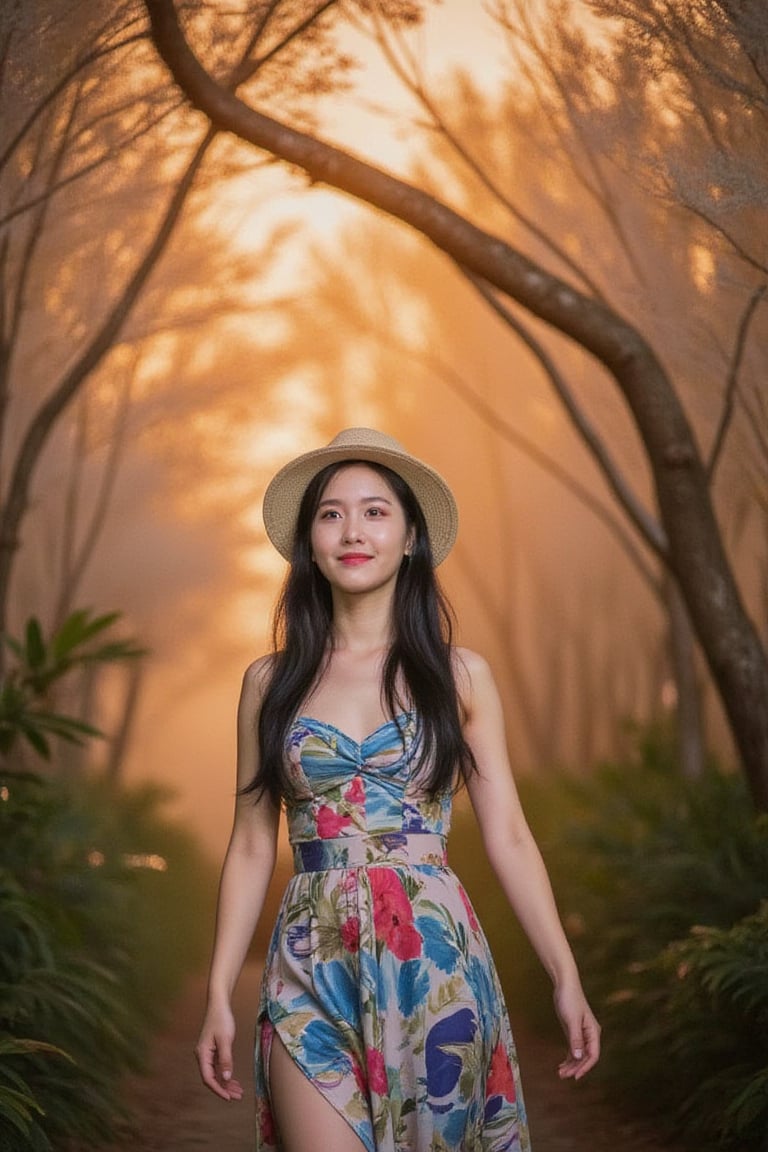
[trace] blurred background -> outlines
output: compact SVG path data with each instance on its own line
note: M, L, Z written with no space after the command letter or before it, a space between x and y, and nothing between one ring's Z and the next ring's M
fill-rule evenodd
M488 656L503 692L512 762L529 794L553 868L568 875L558 804L586 828L590 806L578 791L603 770L653 781L647 828L657 829L671 794L686 815L717 760L716 789L741 779L728 727L675 591L585 443L596 442L638 504L656 515L646 452L609 375L578 346L531 318L492 307L474 283L415 232L356 201L310 183L298 172L207 124L173 85L151 42L144 6L129 0L2 5L0 205L2 296L0 367L0 625L8 635L6 683L36 685L31 719L6 693L3 731L8 769L56 783L130 796L167 788L163 811L209 879L227 844L234 785L234 716L243 668L270 645L270 616L285 567L263 535L262 491L279 466L351 425L379 426L436 467L452 485L460 510L460 543L439 573L458 616L458 639ZM712 493L728 558L760 636L768 630L768 393L766 66L768 18L760 5L523 0L385 0L374 4L245 1L225 6L200 1L182 6L185 32L208 69L252 105L413 182L635 324L666 368L712 469ZM144 872L162 852L142 831L143 848L124 848ZM695 923L691 914L660 930L659 949ZM761 1125L768 1083L768 1074L747 1102ZM748 799L733 802L735 830L753 826ZM741 916L755 911L764 887L754 878ZM62 729L58 716L94 726L102 736ZM586 913L564 894L576 937ZM627 805L614 796L606 808L614 830ZM705 913L703 923L733 924L736 912ZM541 800L548 781L557 783L559 800ZM712 812L728 808L719 791Z
M30 422L70 374L79 376L35 452L7 597L6 620L13 634L33 612L50 631L74 608L115 609L152 657L90 682L87 708L111 736L90 749L96 764L127 778L167 781L214 853L224 848L231 811L233 714L243 667L268 646L269 617L284 568L263 537L259 503L267 480L291 456L327 442L341 426L381 426L442 471L456 492L462 520L459 547L440 573L459 617L462 642L488 653L504 691L513 761L521 769L580 768L623 749L627 719L642 723L674 707L676 692L667 655L667 618L645 576L587 497L632 532L537 360L446 259L401 225L302 178L228 136L206 141L203 119L190 111L156 59L139 7L9 7L4 20L13 51L5 71L4 263L9 331L3 414L5 485ZM643 78L626 42L601 61L611 27L592 5L572 5L567 24L545 5L481 7L448 0L440 5L405 5L400 25L335 15L281 49L251 83L254 101L433 189L472 219L591 284L649 337L674 379L705 449L717 433L738 319L759 275L747 253L673 194L684 195L715 146L677 108L679 76ZM714 486L723 532L753 615L764 628L766 611L764 399L766 308L756 314L740 368L738 406ZM623 404L597 364L561 338L557 366L631 486L650 504L648 466ZM220 18L200 5L194 30L220 71L241 52L247 13ZM764 162L743 146L741 185L731 190L729 226L748 242L761 205L749 203L748 169ZM730 756L727 732L699 668L709 744ZM271 49L310 8L282 3L263 36ZM388 65L377 35L412 69L410 91ZM142 260L152 266L132 301L126 298ZM156 229L175 197L180 201L159 244ZM116 332L101 333L121 305L126 315Z

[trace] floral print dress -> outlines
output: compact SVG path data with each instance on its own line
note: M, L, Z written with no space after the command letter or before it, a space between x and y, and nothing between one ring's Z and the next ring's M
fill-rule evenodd
M280 1150L280 1136L270 1108L268 1073L271 1044L276 1031L294 1062L354 1129L367 1152L527 1152L530 1147L514 1046L497 974L486 941L465 892L446 862L445 839L449 831L451 796L429 801L416 787L419 742L417 717L409 712L383 724L360 744L330 724L302 716L293 724L288 745L289 770L301 796L286 809L296 871L285 892L267 956L257 1023L255 1058L257 1152Z

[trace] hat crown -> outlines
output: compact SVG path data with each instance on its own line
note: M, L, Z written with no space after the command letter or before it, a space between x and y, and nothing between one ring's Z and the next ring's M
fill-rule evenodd
M356 448L379 449L405 454L405 450L401 444L392 437L377 430L364 427L356 427L342 430L333 438L327 446L328 449Z

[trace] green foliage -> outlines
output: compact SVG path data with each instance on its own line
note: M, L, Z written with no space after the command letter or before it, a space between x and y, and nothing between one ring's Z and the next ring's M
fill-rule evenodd
M768 820L756 816L741 778L709 765L702 780L685 781L676 764L673 741L665 730L653 728L638 734L637 755L627 763L602 766L585 779L564 775L520 782L524 805L546 859L561 909L590 996L603 1023L605 1056L599 1069L613 1096L638 1109L696 1152L766 1152L768 1141ZM537 974L534 986L540 1004L545 985Z
M77 792L28 774L5 773L0 778L0 1146L6 1152L66 1148L71 1140L93 1149L110 1140L124 1119L119 1102L120 1076L139 1066L151 1026L159 1021L183 974L199 963L209 934L214 895L214 873L190 836L163 814L166 797L153 787L117 792L87 780L78 781Z
M119 620L119 614L114 613L93 617L88 610L79 610L72 613L47 643L38 619L32 616L27 623L23 641L2 633L1 640L16 658L16 665L5 673L0 684L0 753L7 756L23 737L42 758L50 759L49 735L54 735L72 743L81 743L87 738L101 735L97 729L79 719L56 712L45 705L52 686L76 667L133 659L144 653L130 640L103 640L103 635Z
M638 734L637 755L626 764L601 766L587 778L559 775L518 781L525 809L546 861L589 996L603 1024L604 1057L598 1070L614 1100L640 1112L684 1146L700 1152L768 1152L768 818L756 816L741 778L709 766L702 780L684 781L676 765L673 741L663 729L651 729ZM460 810L451 844L451 860L466 883L488 934L513 1011L525 1011L537 1026L555 1028L550 984L512 917L483 857L479 834L471 818Z
M672 1128L693 1149L730 1149L734 1152L763 1152L768 1146L768 900L753 915L742 918L729 928L694 926L685 937L666 946L653 960L633 967L631 984L617 992L607 1008L612 1027L624 1028L616 1073L622 1077L632 1073L631 1087L637 1104L643 1106L643 1088L654 1091L654 1110L673 1120Z

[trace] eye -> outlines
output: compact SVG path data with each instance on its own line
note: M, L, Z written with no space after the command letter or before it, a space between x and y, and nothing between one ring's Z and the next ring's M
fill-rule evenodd
M368 509L368 515L375 518L384 516L386 514L384 509L380 507L373 506Z
M327 520L339 517L339 512L334 509L325 509L320 513L319 520Z

